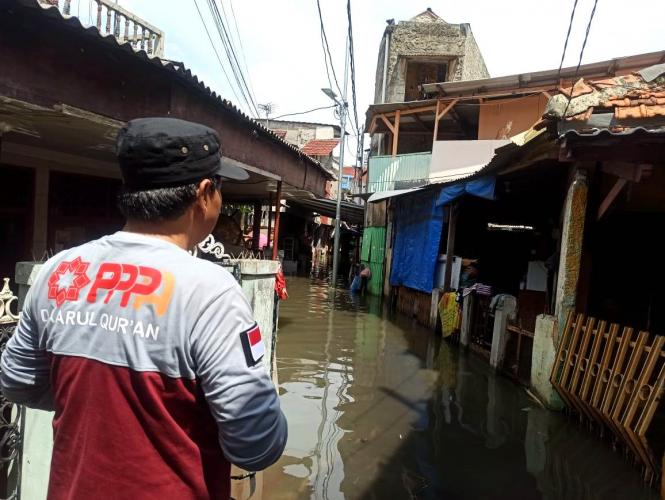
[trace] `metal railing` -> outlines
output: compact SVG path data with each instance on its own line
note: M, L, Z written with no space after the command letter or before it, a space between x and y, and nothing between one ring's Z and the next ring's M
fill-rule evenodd
M18 498L21 478L21 451L22 447L21 430L21 424L24 417L23 408L8 402L0 392L0 499L13 499ZM19 316L12 311L18 301L9 288L9 279L5 278L3 287L0 293L0 354L4 351L6 343L14 332Z
M111 0L91 0L96 6L96 26L100 33L107 35L112 35L120 42L130 43L137 50L144 50L147 54L163 58L164 50L164 32L119 5ZM40 0L41 3L55 6L66 16L71 15L72 0Z
M422 186L428 184L429 180L431 157L431 152L420 153L404 154L394 156L378 156L370 157L369 162L369 173L368 192L378 192Z

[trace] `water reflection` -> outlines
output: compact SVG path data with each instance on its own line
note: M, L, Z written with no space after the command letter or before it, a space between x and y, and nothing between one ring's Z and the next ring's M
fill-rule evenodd
M556 499L657 498L656 493L644 487L637 472L605 444L562 417L540 409L529 400L524 391L503 378L494 376L481 360L465 356L406 319L387 317L378 301L338 291L331 302L326 283L293 278L288 282L290 299L281 305L278 363L283 407L289 420L290 434L286 454L265 476L266 499L321 498L523 499L536 498Z

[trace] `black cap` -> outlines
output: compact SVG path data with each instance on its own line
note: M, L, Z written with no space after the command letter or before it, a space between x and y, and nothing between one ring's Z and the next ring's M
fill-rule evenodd
M249 176L245 170L222 161L219 137L214 130L201 124L170 118L139 118L128 122L119 132L117 138L117 154L124 183L128 187L134 189L152 189L189 184L216 175L226 179L239 180L246 180Z

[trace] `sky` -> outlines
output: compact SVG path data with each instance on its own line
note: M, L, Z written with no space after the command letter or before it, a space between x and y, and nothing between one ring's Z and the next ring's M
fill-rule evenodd
M558 68L560 62L574 0L352 0L358 118L362 126L367 108L374 98L374 83L379 45L388 19L408 20L429 7L448 23L470 23L491 77ZM245 60L251 88L257 103L273 103L275 116L331 105L331 101L320 89L329 86L325 69L316 0L216 0L223 4L235 35L231 11L233 7L242 46L241 65ZM221 69L195 6L195 0L119 0L119 4L166 32L165 58L182 62L210 87L249 113L248 108L234 94ZM612 0L597 0L597 7L581 64L665 49L665 39L662 34L662 21L665 17L665 2L661 0L633 0L629 3ZM346 0L320 0L325 26L338 79L342 85L346 32ZM563 66L573 66L577 64L594 0L579 0ZM288 119L329 123L338 123L331 108ZM219 53L225 57L205 0L197 0ZM88 19L91 0L74 0L72 10L85 24Z

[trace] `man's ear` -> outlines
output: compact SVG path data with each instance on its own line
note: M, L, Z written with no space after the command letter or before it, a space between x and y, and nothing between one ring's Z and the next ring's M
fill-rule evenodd
M214 194L214 185L210 179L204 179L199 182L197 187L196 196L196 204L204 209L209 202L209 198Z

